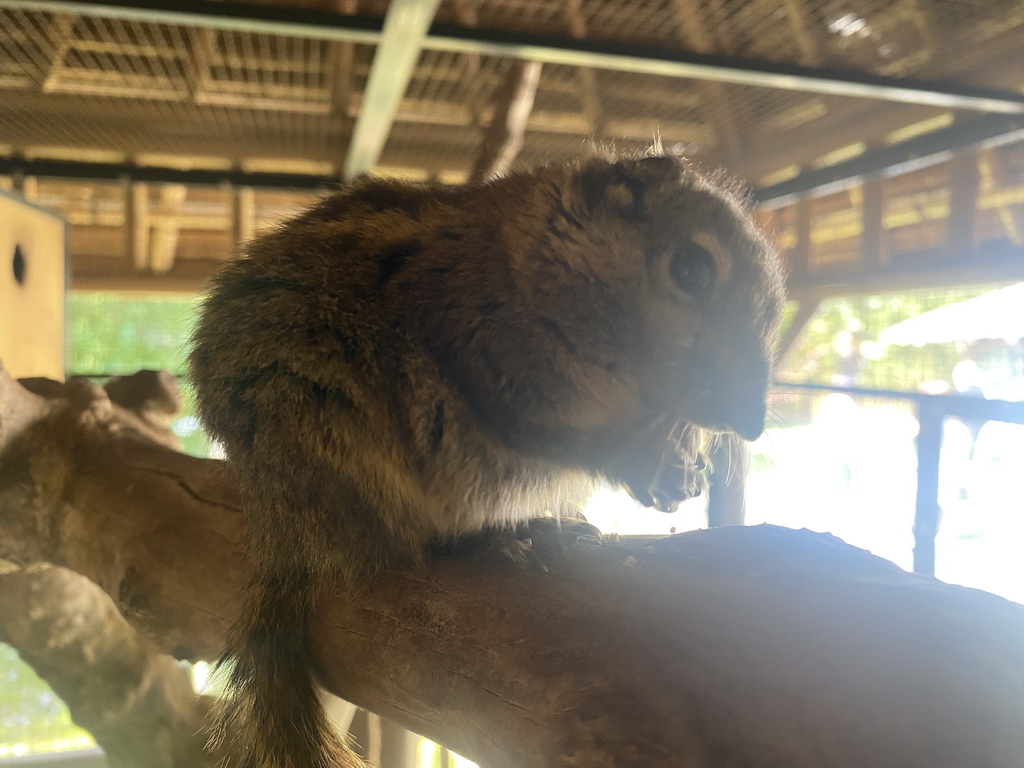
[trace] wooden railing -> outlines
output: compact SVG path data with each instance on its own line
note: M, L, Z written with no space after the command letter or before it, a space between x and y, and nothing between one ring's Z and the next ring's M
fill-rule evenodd
M917 485L914 524L914 538L913 567L915 572L930 575L935 574L935 542L940 520L939 487L940 459L943 437L943 420L949 417L979 421L999 421L1024 425L1024 403L957 395L934 395L899 391L788 382L777 382L776 389L791 391L846 394L855 397L872 397L903 401L913 404L919 427L917 438Z

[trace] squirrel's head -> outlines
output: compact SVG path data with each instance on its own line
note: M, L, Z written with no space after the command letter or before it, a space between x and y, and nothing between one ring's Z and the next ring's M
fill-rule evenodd
M700 174L674 157L657 156L634 159L587 159L574 166L551 166L541 171L540 191L552 211L546 228L513 264L523 278L522 287L535 301L546 300L546 313L557 320L562 346L576 351L580 360L596 362L589 374L596 379L631 377L642 411L669 414L679 421L752 439L763 432L766 394L784 299L780 263L775 251L756 228L743 200L727 182Z

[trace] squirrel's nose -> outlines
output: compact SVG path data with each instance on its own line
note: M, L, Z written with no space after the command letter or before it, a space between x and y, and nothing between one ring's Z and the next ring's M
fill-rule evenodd
M763 433L765 426L765 407L762 400L751 400L742 404L729 419L729 426L741 437L749 441L755 440Z

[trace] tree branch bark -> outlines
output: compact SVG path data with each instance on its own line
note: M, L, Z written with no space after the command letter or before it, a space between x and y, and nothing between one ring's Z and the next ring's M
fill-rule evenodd
M915 576L826 535L761 526L717 529L652 540L580 545L549 561L548 571L479 558L443 558L421 571L391 573L360 595L338 594L324 604L316 624L316 664L328 689L493 768L634 768L654 766L677 768L908 768L1020 768L1024 744L1024 608L987 594ZM218 651L249 569L242 550L244 519L230 474L220 462L191 458L153 441L100 391L72 384L41 398L6 378L0 380L0 556L22 564L40 561L71 567L103 587L131 623L165 650L185 659L212 658Z
M206 750L206 723L212 700L195 694L188 669L160 651L124 619L108 595L88 579L68 569L41 564L10 570L0 566L0 640L9 644L62 699L76 723L91 733L113 768L213 768L222 756ZM137 427L158 442L178 450L181 442L168 428L171 420L180 410L181 396L173 377L158 371L141 371L133 375L110 380L104 388L111 401L130 412ZM67 387L44 379L25 380L29 389L60 398Z
M206 751L205 719L211 706L207 697L195 695L188 670L157 649L125 621L107 595L87 579L66 569L41 564L0 575L0 639L16 648L20 656L63 699L76 723L90 732L103 749L111 768L215 768L218 759Z

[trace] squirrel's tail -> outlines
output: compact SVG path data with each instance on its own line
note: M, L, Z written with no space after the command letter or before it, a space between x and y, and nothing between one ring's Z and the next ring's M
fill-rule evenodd
M313 595L318 592L311 579L290 575L285 578L261 578L251 585L239 619L231 631L228 649L221 662L227 673L227 692L214 723L211 741L217 752L226 756L229 768L363 768L364 764L348 747L323 707L310 665L311 643L309 624Z

